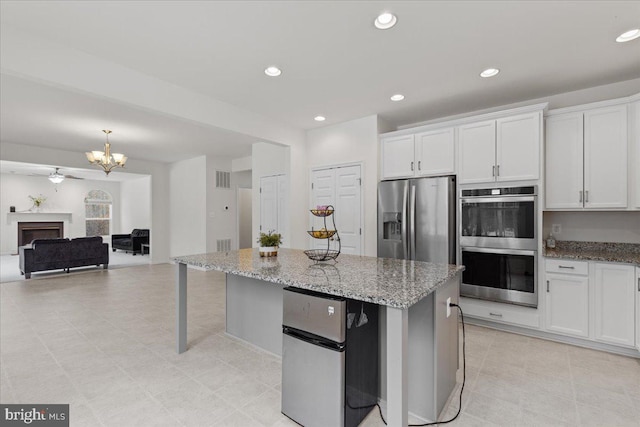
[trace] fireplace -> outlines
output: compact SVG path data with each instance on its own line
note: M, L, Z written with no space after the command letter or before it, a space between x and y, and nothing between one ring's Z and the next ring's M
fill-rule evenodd
M32 240L37 239L58 238L62 238L64 235L64 222L18 222L18 246L22 246L31 243Z

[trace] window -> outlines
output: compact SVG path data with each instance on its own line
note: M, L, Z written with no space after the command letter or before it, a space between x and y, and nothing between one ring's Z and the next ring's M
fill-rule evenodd
M85 212L86 236L110 236L112 212L112 196L101 190L91 190L85 198Z

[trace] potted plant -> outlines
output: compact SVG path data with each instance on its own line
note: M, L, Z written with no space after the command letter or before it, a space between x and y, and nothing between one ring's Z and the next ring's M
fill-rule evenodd
M277 251L280 244L282 243L281 234L275 233L273 229L267 233L261 233L257 240L260 246L259 251L261 257L266 257L277 256Z
M42 204L46 201L46 197L44 197L41 193L39 196L35 197L30 195L29 197L33 203L31 210L32 211L38 212L39 211Z

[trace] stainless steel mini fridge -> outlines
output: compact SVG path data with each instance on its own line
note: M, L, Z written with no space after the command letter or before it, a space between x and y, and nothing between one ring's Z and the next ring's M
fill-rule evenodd
M298 423L307 427L344 426L350 427L358 425L377 403L378 389L378 305L289 287L283 290L283 342L282 365L282 413Z
M380 182L378 188L378 256L382 257L452 264L456 264L456 206L455 202L456 192L456 181L454 176L409 179Z

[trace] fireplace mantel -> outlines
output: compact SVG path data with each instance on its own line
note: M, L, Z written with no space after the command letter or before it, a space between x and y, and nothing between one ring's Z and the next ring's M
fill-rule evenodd
M65 222L72 223L72 214L65 212L11 212L7 214L7 224L10 224L14 222L42 222L61 221Z

